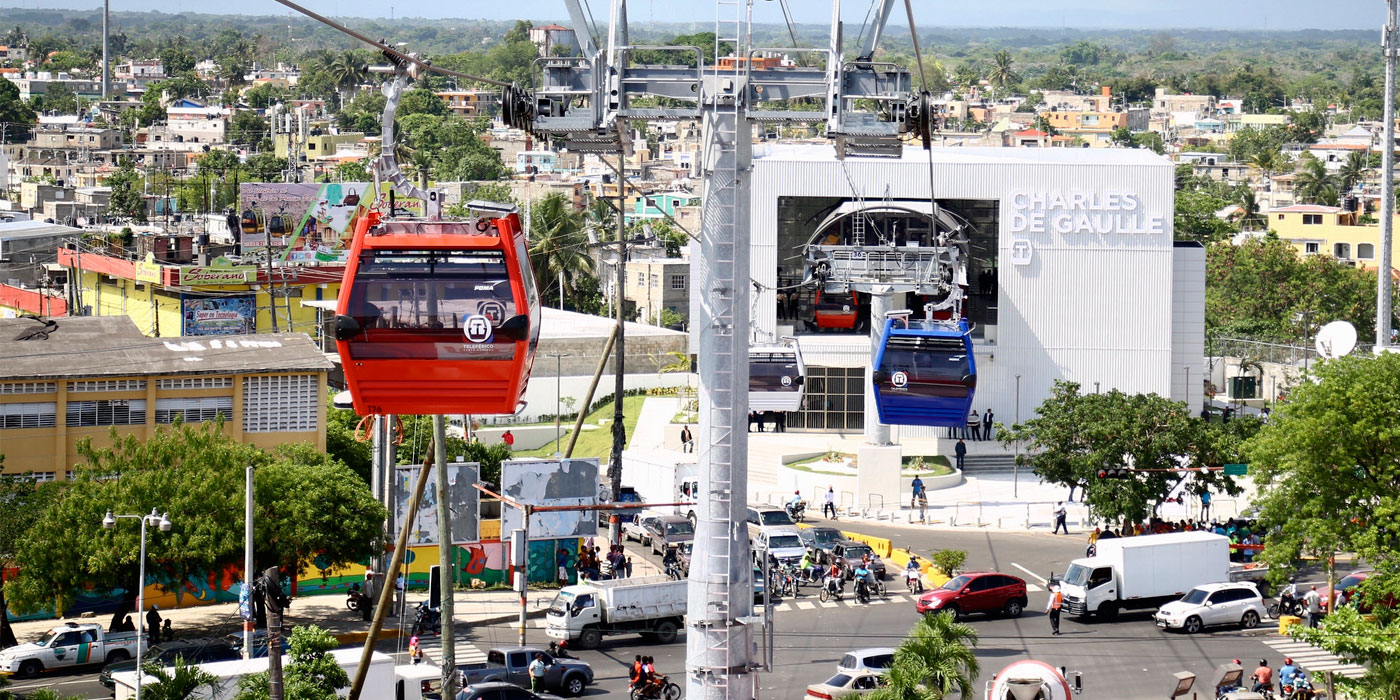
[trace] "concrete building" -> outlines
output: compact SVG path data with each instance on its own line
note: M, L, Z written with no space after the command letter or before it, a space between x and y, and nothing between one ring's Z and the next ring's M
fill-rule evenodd
M34 97L46 94L49 86L62 83L78 97L91 100L102 98L102 87L100 78L76 78L65 72L53 73L46 71L24 73L24 77L10 79L19 89L21 99L28 101ZM122 84L114 84L111 89L112 93L119 96L126 91Z
M194 337L163 340L144 337L129 318L75 317L62 319L55 330L23 340L26 332L45 328L33 319L0 319L0 354L8 359L0 367L0 453L5 454L4 474L30 473L38 480L63 479L81 459L76 446L84 438L100 449L127 435L145 439L178 420L193 423L223 419L223 430L236 440L268 449L289 442L306 442L325 449L327 375L333 366L305 334L247 335L217 339Z
M1380 235L1379 224L1358 224L1358 213L1337 207L1308 204L1298 204L1270 210L1267 215L1268 228L1304 255L1327 255L1339 261L1364 269L1377 269L1381 264L1377 257Z
M572 49L577 53L578 45L577 39L572 29L555 24L549 24L530 28L528 35L530 40L537 48L542 56L554 55L554 47L561 46Z
M1214 108L1214 97L1210 95L1176 94L1168 94L1166 88L1158 87L1155 92L1152 107L1153 113L1164 114L1190 113L1196 116L1204 116Z
M1029 417L1059 379L1131 392L1153 392L1199 408L1202 399L1204 248L1173 242L1174 165L1167 159L1142 149L934 149L932 183L927 152L910 148L901 159L847 157L837 161L830 146L756 146L751 204L750 277L762 290L752 304L752 328L759 337L798 335L810 376L805 409L788 415L789 430L857 431L873 416L865 394L870 358L870 336L808 332L813 312L811 293L801 292L796 320L778 321L776 289L802 279L802 250L823 218L859 197L926 207L931 195L971 225L967 315L972 323L978 375L976 409L992 408L1001 420ZM936 429L901 426L899 435L935 437ZM918 301L900 298L892 308L913 308Z
M497 91L477 90L452 90L448 91L440 91L433 93L444 101L450 112L456 116L468 118L478 116L493 116L498 110L498 101L500 96Z
M135 60L118 63L115 67L112 76L115 81L124 82L131 88L143 88L151 83L166 79L167 75L162 60L157 59Z
M167 129L171 140L184 143L217 144L225 142L232 113L232 109L221 107L172 107L167 110Z
M288 157L289 148L298 147L305 160L312 160L325 156L331 156L338 152L342 146L351 146L365 142L365 134L358 132L345 132L341 133L327 133L309 134L304 139L294 134L279 133L274 136L274 154L280 158Z
M628 260L623 290L625 302L629 305L629 313L634 314L639 322L655 326L661 326L661 314L663 310L685 317L689 312L690 286L690 260L678 258L659 258L641 259L633 258ZM607 275L615 280L615 273L609 260Z

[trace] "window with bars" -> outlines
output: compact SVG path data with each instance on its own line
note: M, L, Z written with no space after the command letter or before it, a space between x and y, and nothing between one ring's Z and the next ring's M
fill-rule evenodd
M318 377L313 374L293 375L249 376L243 380L243 432L308 432L318 429L317 414L320 402Z
M156 382L159 390L186 390L209 389L223 389L232 388L233 380L229 377L190 377L175 379L161 379Z
M168 424L175 422L177 415L183 423L192 423L216 420L221 414L225 421L232 419L233 397L225 397L158 398L156 404L155 423Z
M681 274L673 274L670 278L670 288L673 290L678 290L682 291L686 289L687 285L687 280L685 275Z
M0 394L28 394L51 393L56 392L56 382L6 382L0 384Z
M67 403L66 426L73 427L121 425L144 425L146 420L146 400L119 400L73 401Z
M787 413L786 427L790 430L824 430L845 431L862 430L864 419L864 385L865 368L826 367L809 365L806 369L804 404L803 410Z
M91 380L87 381L68 382L68 391L78 393L125 391L144 391L146 387L146 380Z
M31 402L27 403L8 403L0 404L0 428L8 429L54 427L56 423L56 402Z

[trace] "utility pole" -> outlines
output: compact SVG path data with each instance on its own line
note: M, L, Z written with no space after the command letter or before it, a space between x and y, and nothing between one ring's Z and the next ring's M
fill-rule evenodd
M1383 143L1382 160L1381 229L1378 264L1378 275L1376 332L1375 347L1382 348L1389 346L1392 323L1393 277L1392 252L1395 205L1394 165L1395 133L1395 91L1397 51L1397 40L1400 28L1400 0L1387 0L1388 19L1384 29L1385 79Z
M102 15L102 79L101 94L104 101L110 99L110 67L109 44L109 24L110 0L104 0Z
M611 457L608 469L608 483L610 491L610 502L615 503L619 500L621 491L622 454L626 438L623 409L625 385L625 340L624 289L627 255L625 221L625 191L623 185L623 174L625 170L625 148L618 152L617 207L617 259L614 295L614 306L616 322L614 412L612 430L613 439ZM620 516L615 512L609 515L608 540L615 544L620 542ZM627 121L618 120L619 139L626 140Z
M451 523L450 487L446 447L445 416L435 414L432 418L434 446L434 458L437 470L437 513L439 538L441 602L441 646L442 660L441 669L442 697L456 697L454 610L454 580L456 571ZM397 614L406 615L406 603Z

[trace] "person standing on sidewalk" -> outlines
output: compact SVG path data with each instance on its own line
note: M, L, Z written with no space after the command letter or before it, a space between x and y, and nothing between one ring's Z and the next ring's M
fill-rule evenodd
M989 440L994 439L995 426L993 422L993 413L992 409L987 409L984 413L982 418L983 426L983 440Z
M912 482L911 509L916 508L921 497L924 497L924 484L921 478L916 475Z
M823 515L833 520L836 520L836 510L834 504L835 496L833 487L829 486L828 491L824 494Z
M409 655L413 665L418 665L422 663L423 653L420 645L420 641L418 635L414 635L410 638L409 645Z
M161 642L161 623L162 619L158 611L158 605L152 605L151 609L145 615L146 631L149 637L149 644L153 646Z
M688 453L692 453L694 448L692 434L688 425L684 425L680 435L680 439L682 444L683 452Z
M1203 522L1209 520L1209 513L1211 505L1211 497L1208 487L1200 492L1201 514L1200 518Z
M1052 630L1052 636L1057 636L1061 634L1060 629L1060 618L1063 601L1063 595L1058 584L1051 587L1048 601L1046 611L1050 621Z
M532 692L538 693L543 691L544 679L546 671L546 667L545 658L543 653L536 653L533 660L528 667L528 671L530 678Z
M1308 624L1310 628L1317 628L1321 620L1321 597L1317 590L1317 586L1312 586L1308 592L1303 596L1303 602L1307 612L1308 620Z
M981 420L976 410L974 409L967 420L967 428L970 439L976 441L981 439Z
M1063 502L1058 502L1054 514L1054 528L1051 534L1058 534L1063 527L1063 534L1068 535L1067 522L1067 511Z
M513 449L515 439L511 431L508 429L502 434L502 440L505 445L509 448Z
M967 447L964 440L959 439L955 446L956 466L957 470L961 472L965 467L965 460L967 453Z

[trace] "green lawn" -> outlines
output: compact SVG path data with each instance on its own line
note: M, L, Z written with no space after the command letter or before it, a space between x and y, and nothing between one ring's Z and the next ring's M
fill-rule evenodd
M947 457L940 455L933 456L905 456L902 461L902 471L924 475L937 476L953 473L953 469ZM917 463L922 460L922 468L918 468Z
M599 429L581 431L572 456L576 458L596 457L605 461L611 456L612 442L612 431L610 425ZM626 396L623 402L624 424L629 442L635 429L646 396ZM559 447L552 441L545 446L535 450L515 452L514 457L525 457L552 458ZM611 419L615 410L613 402L608 402L585 417L585 424L597 424L600 419ZM569 422L563 434L562 446L567 447L572 430L572 422Z

